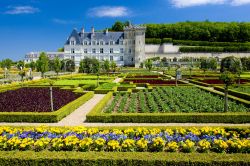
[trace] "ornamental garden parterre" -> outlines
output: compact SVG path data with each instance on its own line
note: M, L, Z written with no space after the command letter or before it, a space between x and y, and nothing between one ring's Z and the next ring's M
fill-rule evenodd
M145 69L125 68L116 68L116 72L107 72L103 70L99 73L73 73L62 76L53 76L35 81L17 82L0 86L0 123L7 123L7 126L0 126L0 163L6 164L15 163L22 165L48 164L52 161L52 165L69 164L77 164L104 165L108 163L112 165L140 165L142 161L147 165L168 165L197 165L201 163L206 165L246 165L250 163L249 157L250 147L250 128L244 124L250 122L250 96L249 92L250 78L244 75L239 81L235 80L228 90L228 111L224 112L224 83L220 78L220 73L210 71L205 74L202 70L197 69L190 75L190 70L184 68L183 80L175 80L174 75L175 69L165 69L163 73L161 68L154 68L153 72ZM103 96L89 111L86 116L86 121L82 122L82 126L97 122L104 125L108 123L115 125L119 123L129 123L130 127L66 127L47 127L51 125L58 125L60 121L69 116L87 103L97 95ZM172 123L202 123L206 126L206 123L214 123L222 125L222 127L150 127L151 123L157 124ZM19 123L30 123L24 127L11 127L12 122ZM134 127L133 123L139 124L144 123L149 127ZM41 127L29 127L34 123ZM227 127L235 123L238 127ZM53 111L51 107L51 101L53 101Z

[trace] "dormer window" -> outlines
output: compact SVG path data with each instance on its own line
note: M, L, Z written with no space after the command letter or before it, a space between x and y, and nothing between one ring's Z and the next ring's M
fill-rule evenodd
M92 41L92 45L96 45L96 41Z
M100 41L100 45L103 45L103 41Z
M84 45L88 45L88 42L86 41L84 41Z
M70 39L70 45L75 45L76 43L75 44L75 39L76 38L72 37Z
M110 41L110 45L113 45L114 43L114 41Z
M70 45L75 45L75 41L73 40L71 40L70 43Z

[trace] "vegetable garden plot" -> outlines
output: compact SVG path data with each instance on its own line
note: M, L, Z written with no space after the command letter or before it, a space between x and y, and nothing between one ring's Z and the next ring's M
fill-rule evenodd
M0 100L0 112L51 112L50 105L50 93L49 88L23 88L15 90L4 92L5 93L1 93ZM57 88L53 88L53 98L54 110L58 110L59 109L65 105L81 96L81 94L76 94L69 90L64 90Z
M157 113L180 112L184 112L188 113L197 112L205 112L209 113L224 112L224 99L201 90L202 89L187 87L158 87L151 92L140 92L131 94L131 95L127 94L123 96L118 93L114 98L112 102L104 110L105 113ZM247 107L241 104L238 104L232 101L229 101L229 112L246 112L250 111Z

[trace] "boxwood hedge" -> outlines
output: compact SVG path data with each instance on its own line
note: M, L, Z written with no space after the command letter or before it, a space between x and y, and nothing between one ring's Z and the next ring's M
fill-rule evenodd
M108 165L127 166L143 165L144 166L166 165L171 166L246 166L250 165L250 154L226 154L204 153L168 153L162 152L158 153L138 152L56 152L44 151L38 152L26 151L20 152L16 151L12 151L6 152L0 151L0 166L11 165L25 166L28 165L51 165L49 166L57 165L72 165L104 166Z

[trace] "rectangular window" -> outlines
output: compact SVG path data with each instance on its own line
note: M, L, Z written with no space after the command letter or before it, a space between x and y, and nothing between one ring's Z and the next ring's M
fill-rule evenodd
M88 53L87 49L84 49L84 53Z
M71 46L72 45L75 45L75 41L70 41Z
M122 48L120 48L120 53L124 53L124 49Z
M129 53L132 53L132 51L133 50L129 49Z
M74 60L76 58L73 56L71 56L71 59Z
M92 53L96 53L96 49L92 49Z
M71 50L71 53L75 53L75 49L73 47Z
M112 41L110 41L110 45L113 45L115 43Z
M120 56L120 61L123 61L123 56Z
M100 48L100 53L104 53L104 49L102 48Z
M88 45L88 42L86 41L84 41L84 45Z
M113 61L113 56L110 56L110 61Z
M102 60L103 62L104 58L103 56L102 56L100 56L100 60Z
M96 45L96 42L94 41L92 41L92 45Z
M100 41L100 45L103 45L103 41Z
M113 48L110 48L110 53L113 53Z
M106 42L106 45L109 45L109 42Z

